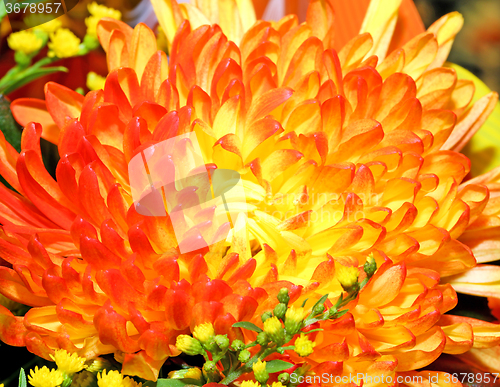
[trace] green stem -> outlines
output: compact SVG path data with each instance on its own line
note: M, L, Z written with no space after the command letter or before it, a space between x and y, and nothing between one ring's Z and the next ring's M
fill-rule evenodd
M246 373L251 372L253 364L257 362L260 358L264 359L268 356L276 351L277 346L275 344L273 347L267 348L263 348L255 355L243 366L233 371L229 372L227 376L223 380L218 383L222 384L227 385L239 378L242 375Z

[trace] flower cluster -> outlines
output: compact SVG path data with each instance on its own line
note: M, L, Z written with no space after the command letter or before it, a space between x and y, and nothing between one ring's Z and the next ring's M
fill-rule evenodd
M37 366L31 370L28 376L28 382L35 387L87 387L91 386L104 387L141 387L142 383L136 381L129 377L125 377L118 371L113 366L109 361L101 358L95 358L90 360L80 357L75 353L70 354L65 350L56 350L54 355L51 355L51 359L56 363L57 369L49 369L46 365L41 368ZM21 372L20 379L20 385L25 377L23 372Z
M41 76L60 71L68 71L62 66L48 67L46 66L62 58L66 58L85 55L99 46L95 31L96 26L101 18L106 17L120 19L122 14L118 11L93 2L88 7L91 16L85 20L88 26L87 32L82 42L70 29L62 27L62 22L58 19L46 20L47 14L31 14L23 21L30 29L11 33L6 40L10 48L15 51L15 58L17 66L11 69L0 81L0 94L7 94ZM47 56L32 64L33 58L38 55L46 45L48 49Z
M267 363L265 359L277 353L289 357L289 351L294 351L299 357L306 357L312 354L316 345L308 336L323 329L314 329L314 325L321 321L334 320L340 317L348 311L343 309L350 301L357 298L358 294L368 282L375 272L376 268L373 257L369 257L364 266L365 279L360 284L357 280L359 271L356 272L356 282L352 282L349 277L349 287L338 299L335 305L327 309L324 304L328 297L328 294L318 300L308 314L303 307L289 306L290 298L288 289L284 288L280 290L277 296L278 303L272 311L265 311L261 316L263 329L250 322L238 322L232 327L240 327L257 333L256 338L247 344L237 338L231 342L226 335L216 335L213 325L208 322L194 327L192 336L182 334L176 338L176 346L178 350L190 356L203 355L206 360L201 371L196 368L189 368L183 372L171 372L171 378L182 379L187 383L193 383L192 379L196 380L195 384L214 383L219 382L226 385L243 377L253 371L253 376L260 385L266 385L270 377L270 373L275 373L293 368L294 364L283 361L271 360ZM283 383L287 384L291 377L286 371L278 376L279 384ZM344 276L341 271L338 279L342 283ZM298 378L300 369L292 375Z

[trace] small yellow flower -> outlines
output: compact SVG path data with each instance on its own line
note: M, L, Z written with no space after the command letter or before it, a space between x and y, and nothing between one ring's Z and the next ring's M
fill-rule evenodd
M260 383L254 381L246 380L248 381L243 381L240 386L241 387L260 387Z
M122 386L125 387L142 387L142 383L138 383L133 379L129 377L125 377L122 382Z
M295 351L299 356L303 357L308 356L313 353L313 349L316 344L317 343L312 342L305 334L301 334L299 338L296 339L295 344Z
M282 383L280 382L273 382L271 386L272 387L284 387Z
M346 291L353 286L358 282L359 270L356 266L348 266L338 265L336 268L336 277L338 281L339 281L341 285Z
M56 350L54 355L49 356L55 361L58 368L61 371L65 374L70 375L80 371L86 367L85 365L86 359L78 356L76 353L70 354L63 349Z
M275 342L279 342L283 338L284 334L284 331L281 323L279 319L275 316L274 317L268 318L264 323L264 331L271 340Z
M51 40L48 44L50 50L48 54L49 57L53 57L56 56L60 58L63 58L75 56L79 52L80 39L75 35L69 29L61 28L56 31L50 34L50 40Z
M259 359L256 363L253 364L252 368L254 372L255 373L259 372L259 373L265 370L266 368L266 362Z
M121 20L121 12L118 10L111 8L104 6L106 5L98 4L95 1L90 4L87 7L90 14L99 18L107 17L112 18L119 20Z
M205 344L212 340L215 336L215 332L212 323L208 322L207 323L201 324L195 327L193 331L193 336L197 339L203 344Z
M123 377L120 373L119 371L109 371L106 375L106 370L101 371L103 372L97 375L97 381L98 387L123 387Z
M45 365L40 369L36 365L35 370L30 370L30 375L28 376L28 380L31 385L35 387L54 387L59 386L63 382L64 378L62 372L58 370L53 369L49 370Z
M204 353L202 347L198 340L190 336L186 335L179 335L176 340L176 346L180 351L192 356Z
M92 71L87 74L87 77L86 84L89 90L98 90L103 89L105 84L106 78L99 75Z
M96 30L97 24L101 18L106 17L113 18L121 21L121 12L115 9L106 7L106 6L98 4L94 2L88 5L88 9L91 15L85 19L85 23L87 26L87 34L93 37L97 37Z
M8 44L11 49L15 51L20 51L27 55L31 54L38 51L42 47L43 43L42 39L38 37L31 31L18 31L20 32L11 33L7 39Z
M269 378L269 375L266 369L266 364L265 360L264 362L259 359L256 363L254 363L252 367L254 374L255 379L260 383L264 384L265 383L266 383Z

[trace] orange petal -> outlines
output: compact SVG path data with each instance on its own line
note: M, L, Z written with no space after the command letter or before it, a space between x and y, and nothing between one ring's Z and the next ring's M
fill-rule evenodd
M156 38L152 30L143 23L139 23L134 29L131 37L129 50L130 56L130 66L134 69L137 74L137 78L141 79L147 64L153 55L157 50Z
M36 122L41 124L43 129L42 138L55 144L59 143L58 142L60 128L56 124L47 109L47 106L44 100L42 100L31 98L21 98L11 102L11 110L14 117L18 123L24 127L30 122Z
M64 86L51 82L50 82L45 85L45 94L47 109L57 126L60 128L64 127L67 118L79 118L81 113L84 97L80 94Z

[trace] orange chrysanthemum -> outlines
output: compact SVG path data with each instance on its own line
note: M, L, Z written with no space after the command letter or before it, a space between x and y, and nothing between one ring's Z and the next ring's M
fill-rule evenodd
M154 33L142 23L133 29L114 19L101 20L96 31L107 54L109 73L103 90L90 92L84 97L58 84L46 84L46 100L16 100L11 106L16 119L25 126L20 155L2 138L0 172L17 193L0 186L1 252L12 267L0 267L0 290L8 298L33 306L24 318L15 317L3 308L0 315L0 338L12 345L25 345L33 352L47 359L56 347L87 357L114 352L123 363L123 372L155 380L166 357L176 355L175 338L202 323L213 322L216 332L243 339L243 332L230 326L236 321L257 319L259 314L274 307L278 290L286 285L291 292L291 303L328 293L334 302L343 289L335 277L335 265L361 266L371 253L377 261L378 271L341 319L320 324L324 331L314 334L316 345L307 362L338 375L360 372L395 376L427 365L444 352L455 354L495 345L500 341L497 326L443 315L457 304L455 290L441 278L460 274L476 265L471 249L458 240L482 219L496 219L488 206L489 192L487 186L462 182L469 171L469 160L458 152L484 121L498 99L493 92L469 107L475 89L470 81L458 80L453 69L442 67L462 18L458 14L449 14L387 56L400 2L384 8L370 5L361 33L335 52L332 1L311 0L305 24L291 14L278 22L258 21L242 35L240 44L230 41L218 25L203 25L193 30L188 20L179 25L169 57L157 49ZM192 131L197 135L206 165L240 172L250 210L237 216L237 225L225 240L183 255L178 251L179 242L191 243L200 235L186 232L186 241L177 241L170 218L141 216L133 204L127 165L136 154L162 141ZM44 169L39 146L40 135L58 145L60 157L55 180ZM484 340L473 340L480 331Z

